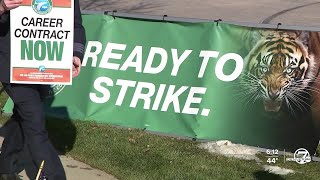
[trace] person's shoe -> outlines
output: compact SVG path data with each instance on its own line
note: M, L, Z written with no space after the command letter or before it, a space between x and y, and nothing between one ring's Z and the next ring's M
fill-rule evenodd
M45 177L47 176L41 176L40 175L39 180L49 180Z
M42 173L40 174L42 175L40 175L38 180L48 180L46 176Z
M21 180L19 176L16 174L0 174L0 180Z

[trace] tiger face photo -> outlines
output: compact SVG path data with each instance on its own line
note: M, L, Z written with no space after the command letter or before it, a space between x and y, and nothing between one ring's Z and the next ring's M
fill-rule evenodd
M297 109L301 111L307 111L310 109L312 100L319 94L320 90L317 85L319 70L319 34L315 33L300 31L275 31L265 31L259 33L259 37L255 44L251 47L249 52L245 59L246 65L245 63L244 71L241 77L241 86L245 86L246 95L251 103L262 103L265 111L268 112L278 112L286 108L290 113L294 114Z

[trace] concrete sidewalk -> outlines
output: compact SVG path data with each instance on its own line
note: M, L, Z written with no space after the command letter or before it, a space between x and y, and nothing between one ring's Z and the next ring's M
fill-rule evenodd
M60 156L62 163L66 172L67 179L70 180L117 180L114 177L102 171L95 169L88 165L81 162L77 161L70 157L64 156ZM24 171L19 174L23 180L28 179L29 179L26 174L25 171Z
M64 156L60 156L63 165L66 172L67 178L69 180L116 180L116 178L102 171L95 169L88 165L81 162L77 161L70 157ZM27 176L25 171L24 171L19 174L22 180L30 180ZM0 149L2 144L4 138L0 136Z

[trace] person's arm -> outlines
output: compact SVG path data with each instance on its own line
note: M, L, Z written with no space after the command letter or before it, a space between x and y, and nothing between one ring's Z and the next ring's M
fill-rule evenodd
M81 12L80 11L79 0L75 0L74 3L74 41L74 48L73 55L77 57L82 61L84 54L84 49L86 41L85 32L85 30L82 24Z
M5 15L5 11L6 12L4 7L3 6L3 2L1 0L0 4L1 2L0 9L0 19L4 13Z
M6 23L8 21L9 17L9 13L6 11L2 11L0 7L0 23Z
M74 37L73 62L73 77L74 77L78 76L80 72L81 64L84 54L84 49L86 41L85 30L83 26L82 25L81 11L80 10L79 0L74 0Z
M0 0L0 17L2 21L2 16L6 13L5 4L4 0Z
M4 2L4 0L0 0L0 23L6 23L8 20L8 16L9 16L7 11L6 10Z
M16 8L21 5L22 1L23 0L0 0L0 23L6 23L8 21L9 17L9 10Z

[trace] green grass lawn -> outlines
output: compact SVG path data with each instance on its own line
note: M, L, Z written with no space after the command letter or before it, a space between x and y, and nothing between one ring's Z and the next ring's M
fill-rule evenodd
M193 141L164 137L153 135L137 130L119 129L109 126L96 124L92 122L83 122L75 121L75 125L77 129L77 140L72 151L68 153L77 159L81 160L112 174L121 179L218 179L261 179L265 178L272 179L320 179L320 163L313 163L301 166L295 163L286 163L280 162L276 164L282 167L293 169L297 172L296 174L282 177L264 172L259 164L254 161L247 161L234 158L228 158L218 155L211 154L204 150L198 148L199 143ZM262 153L259 157L264 162L261 164L267 164L267 160Z
M285 163L280 159L275 165L286 168L292 169L297 173L284 176L274 175L262 170L262 165L269 165L264 154L260 154L259 157L263 163L258 163L254 161L247 161L234 158L228 158L220 155L210 154L205 150L198 148L199 142L155 135L139 130L123 128L118 128L100 124L93 122L73 121L48 118L47 124L50 138L57 149L61 152L71 156L76 159L84 162L111 174L120 179L126 180L163 179L226 179L245 179L274 180L291 179L298 180L303 179L307 180L312 179L316 180L320 179L320 163L311 163L304 165L299 165L295 162ZM6 98L2 95L0 98L1 107ZM2 123L6 121L7 117L1 116L0 119ZM320 146L317 151L320 152Z

